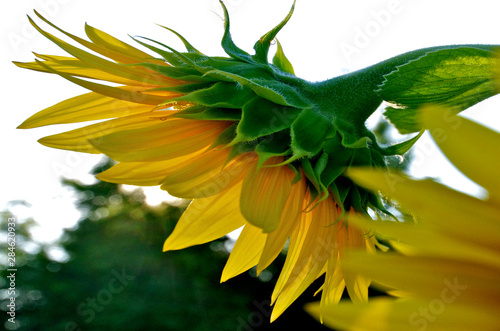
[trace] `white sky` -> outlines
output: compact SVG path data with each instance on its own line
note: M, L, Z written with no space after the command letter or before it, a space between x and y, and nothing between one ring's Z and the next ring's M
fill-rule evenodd
M157 23L173 28L182 34L196 47L208 55L224 55L219 43L223 33L220 6L217 0L145 0L141 1L53 0L25 0L7 2L0 13L1 46L0 65L2 74L0 136L2 151L0 181L0 209L10 200L26 200L33 206L27 210L17 210L19 217L32 216L41 224L39 235L47 240L57 237L63 227L73 226L80 216L72 204L73 196L59 184L61 175L90 182L93 178L87 173L101 157L51 149L40 145L35 141L44 136L64 131L75 126L56 126L27 130L15 130L17 126L37 111L86 91L57 76L18 69L10 61L31 61L34 57L31 51L46 54L67 55L31 28L25 15L36 9L55 24L76 35L84 38L84 22L131 43L127 34L148 36L182 50L181 43L171 34L153 23ZM490 0L478 0L465 2L425 0L360 0L354 1L298 0L294 15L278 37L298 76L311 80L321 80L359 69L410 50L437 45L475 43L491 44L500 43L498 32L498 2ZM232 37L240 47L250 52L255 41L284 18L292 4L292 0L226 0L226 4L230 12ZM428 139L422 139L416 148L417 158L411 172L416 176L438 177L448 185L475 194L479 192L476 186L461 177L454 168L446 163ZM500 118L498 111L500 100L498 95L466 111L464 115L500 130ZM350 44L355 46L356 34L367 29L370 35L363 45L358 44L359 52L348 57L342 52L340 45ZM162 191L158 197L168 198Z

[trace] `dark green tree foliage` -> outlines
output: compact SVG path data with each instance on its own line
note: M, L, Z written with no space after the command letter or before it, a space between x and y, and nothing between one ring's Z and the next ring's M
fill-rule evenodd
M228 254L223 240L174 252L162 253L163 242L172 230L184 208L165 204L155 207L146 206L141 192L124 193L114 184L101 182L91 185L84 185L71 181L65 181L78 195L78 207L83 211L85 216L75 229L67 230L58 244L70 257L66 262L58 262L51 259L47 253L50 247L34 243L28 229L34 225L34 221L24 221L17 230L18 245L17 300L16 322L19 330L247 330L278 330L297 327L298 323L307 323L310 330L326 329L304 313L302 307L305 302L311 300L314 287L298 302L274 323L269 324L270 309L269 301L278 268L271 266L267 281L255 277L248 273L222 284L218 282ZM0 318L1 326L12 327L7 321L8 316L3 311ZM0 308L5 311L8 298L3 289ZM2 232L10 215L6 212L2 216ZM2 287L5 288L6 271L2 269ZM3 241L0 253L8 252ZM102 171L108 164L97 167L96 171ZM28 251L21 250L28 245L32 248Z

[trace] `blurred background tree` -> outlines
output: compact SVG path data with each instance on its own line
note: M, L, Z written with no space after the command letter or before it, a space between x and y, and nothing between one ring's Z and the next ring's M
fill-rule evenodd
M319 286L314 286L307 292L274 323L269 323L270 312L269 299L283 261L283 256L257 278L254 270L220 285L219 280L232 243L227 237L208 244L173 252L162 253L163 242L173 229L185 206L173 206L165 203L158 206L148 206L141 191L125 192L117 185L103 182L87 185L72 181L64 181L78 196L77 205L84 215L76 228L67 230L58 242L49 245L36 242L29 231L36 226L35 220L20 220L16 229L17 257L16 289L17 295L16 327L7 321L8 315L3 311L0 322L9 330L167 330L269 330L294 329L299 325L308 325L308 330L322 330L326 329L304 312L302 307L304 303L313 300L312 294ZM2 240L0 250L2 273L0 281L0 309L5 311L8 299L6 276L6 240ZM1 214L1 235L6 237L6 222L12 215L8 210ZM108 163L96 166L95 173L100 172L112 164Z

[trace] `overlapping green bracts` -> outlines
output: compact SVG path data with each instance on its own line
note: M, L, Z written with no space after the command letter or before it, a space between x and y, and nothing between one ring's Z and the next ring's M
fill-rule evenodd
M377 196L353 184L343 173L350 166L366 166L385 167L385 156L405 153L422 133L403 143L383 148L377 144L374 135L365 126L365 121L384 100L394 103L385 113L396 127L405 133L419 131L416 112L420 105L426 103L442 103L454 106L459 111L497 93L492 80L496 46L474 45L436 47L409 52L359 71L318 83L312 83L294 76L293 67L287 59L280 44L271 65L267 60L270 44L292 15L293 9L281 23L254 44L255 54L251 55L236 46L231 38L228 13L224 5L225 29L222 45L229 58L211 57L202 54L179 35L189 52L182 53L156 42L162 49L138 40L142 44L159 54L173 66L169 67L148 63L143 66L176 79L194 83L164 89L184 94L175 100L196 104L174 115L191 119L237 121L215 143L231 148L230 158L253 149L258 154L260 165L273 156L285 156L286 164L300 175L300 168L309 180L313 198L333 196L339 206L365 211L367 207L386 212Z

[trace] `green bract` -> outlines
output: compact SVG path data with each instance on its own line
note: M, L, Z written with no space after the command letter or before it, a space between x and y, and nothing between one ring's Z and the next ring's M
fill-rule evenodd
M461 45L426 48L406 53L361 70L321 82L309 82L296 76L279 43L272 63L267 62L270 44L292 15L293 8L284 20L255 43L253 56L237 47L231 38L228 11L222 3L225 17L225 31L221 45L229 57L210 57L201 53L176 32L187 48L187 52L179 52L161 43L145 38L156 45L137 41L162 56L172 67L147 63L141 65L173 78L193 83L165 89L182 93L175 101L195 104L174 115L182 118L206 120L227 120L236 122L220 136L214 145L225 145L231 149L230 158L252 150L258 154L260 167L272 156L285 156L285 164L296 171L297 175L307 177L313 196L323 199L331 195L342 209L353 207L360 211L366 211L367 207L386 212L378 197L352 183L343 173L350 166L386 167L385 156L405 154L422 133L405 142L387 147L378 146L373 133L366 128L365 122L384 100L392 105L386 109L386 116L402 133L421 132L418 122L418 107L424 104L437 103L452 106L458 112L497 93L493 81L497 45Z

